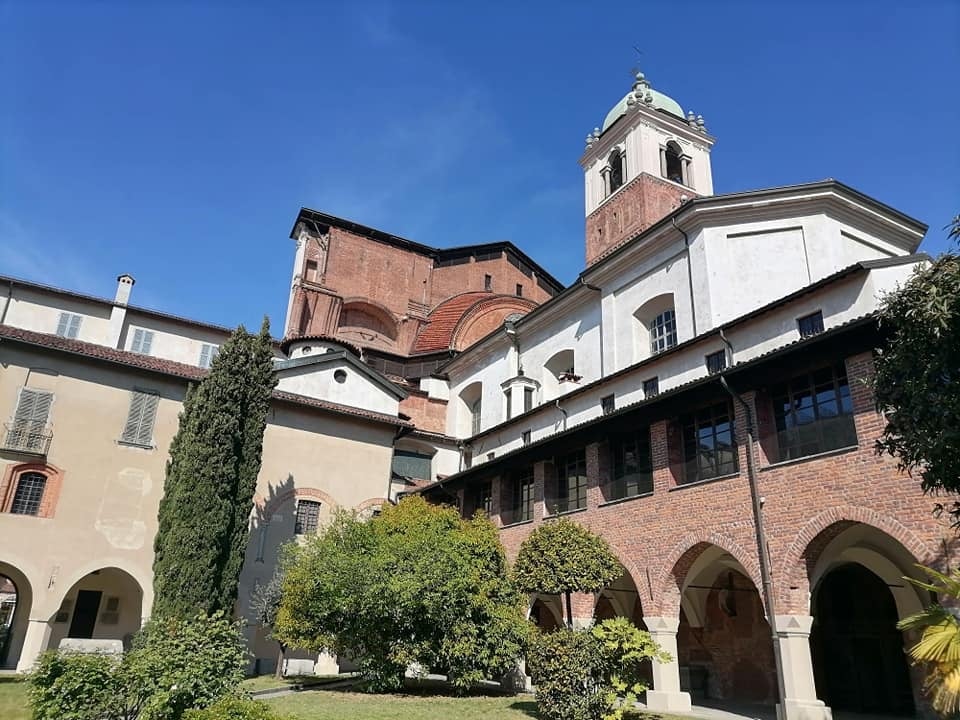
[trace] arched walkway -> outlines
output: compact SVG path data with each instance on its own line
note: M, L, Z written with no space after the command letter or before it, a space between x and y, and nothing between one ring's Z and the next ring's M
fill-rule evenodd
M33 593L29 582L24 574L12 565L0 561L0 668L13 668L17 667L23 647L33 601Z
M51 627L47 648L56 649L64 638L122 640L126 646L132 637L140 628L142 623L144 594L140 583L129 573L116 567L104 567L85 574L73 583L64 595L57 610L51 619Z
M563 621L562 606L558 596L543 596L537 595L531 603L527 618L544 632L549 632L563 626Z

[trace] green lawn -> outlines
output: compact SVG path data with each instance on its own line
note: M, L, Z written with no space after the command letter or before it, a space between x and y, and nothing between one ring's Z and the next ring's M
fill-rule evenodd
M27 686L16 677L2 676L0 680L0 717L4 720L28 720L30 716L27 706Z
M278 679L271 675L263 675L244 679L241 684L242 688L249 692L288 688L292 686L301 686L320 685L350 677L345 675L337 675L325 676L321 675L291 676Z

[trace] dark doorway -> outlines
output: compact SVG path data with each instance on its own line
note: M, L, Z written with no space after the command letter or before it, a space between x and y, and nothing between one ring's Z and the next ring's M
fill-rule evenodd
M5 667L6 662L12 638L12 634L15 620L18 619L17 613L18 601L18 590L12 579L0 574L0 667Z
M68 635L71 638L92 638L102 594L100 591L79 590Z
M845 564L831 571L819 584L814 597L814 624L811 635L815 680L819 696L834 710L910 716L914 711L913 698L901 633L896 628L898 616L894 599L888 587L879 577L859 564Z

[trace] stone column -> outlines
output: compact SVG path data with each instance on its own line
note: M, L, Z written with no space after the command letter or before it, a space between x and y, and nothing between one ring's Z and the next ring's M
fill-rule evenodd
M48 647L52 628L49 622L42 619L29 619L18 663L16 668L17 672L26 672L32 669L40 654L44 652Z
M816 695L809 640L813 618L806 615L776 615L776 624L784 677L784 697L778 715L783 720L831 720L832 712Z
M685 712L691 710L691 701L689 693L681 691L680 686L679 665L677 661L677 632L679 625L679 618L665 617L643 617L644 621L653 640L673 658L671 662L665 663L653 661L653 689L647 691L647 708L654 711L675 712Z

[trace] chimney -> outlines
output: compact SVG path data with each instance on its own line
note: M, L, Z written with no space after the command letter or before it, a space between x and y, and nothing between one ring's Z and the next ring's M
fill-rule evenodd
M135 280L130 274L122 274L117 279L118 283L114 303L111 311L107 344L114 348L121 349L120 345L123 335L127 306Z

